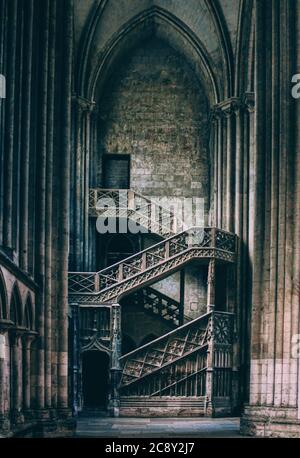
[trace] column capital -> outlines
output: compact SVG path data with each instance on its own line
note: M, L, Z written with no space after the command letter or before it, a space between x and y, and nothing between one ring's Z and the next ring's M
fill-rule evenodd
M81 96L74 95L73 97L73 101L77 106L80 110L91 113L92 112L95 110L96 104L95 102L87 99Z
M27 345L25 346L30 346L33 340L38 336L38 332L28 330L24 332L22 336L25 344Z
M9 336L13 345L18 345L21 339L24 335L27 330L25 327L19 326L14 326L14 327L9 329Z
M14 326L14 323L10 320L0 320L0 334L6 333L8 330Z
M225 118L229 117L234 113L235 113L240 109L242 105L241 100L239 97L231 97L213 106L212 110L211 111L212 116L221 117L225 117Z
M253 92L246 92L240 97L232 97L220 102L212 107L210 115L211 120L214 121L217 119L228 118L233 114L238 115L241 110L246 110L249 112L253 112L255 107L255 96Z
M243 104L246 110L248 110L248 112L253 113L255 108L255 94L252 92L246 92L243 97Z

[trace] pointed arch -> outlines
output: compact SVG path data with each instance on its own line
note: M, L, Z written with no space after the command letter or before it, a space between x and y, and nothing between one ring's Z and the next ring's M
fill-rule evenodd
M238 26L238 33L236 51L236 64L235 91L234 89L235 96L240 96L247 92L252 92L254 88L254 11L253 0L248 1L242 0L240 10Z
M15 282L12 291L10 303L10 320L16 325L22 326L23 322L23 314L21 297L19 289L17 282Z
M97 0L94 4L91 12L90 17L87 23L86 30L81 39L79 49L81 59L78 59L79 63L79 69L77 77L77 87L80 94L84 94L84 86L85 74L87 70L88 62L89 52L94 36L96 30L99 22L108 0Z
M224 88L223 79L229 79L226 69L229 66L223 62L221 72L217 69L213 60L198 37L185 23L168 11L158 6L153 6L132 18L119 29L111 38L98 56L93 59L94 66L88 70L86 64L80 67L77 86L79 91L80 96L91 101L98 100L97 93L101 91L112 70L113 66L117 65L118 61L141 41L155 34L159 38L164 40L178 52L182 54L190 64L204 87L211 104L214 105L224 98ZM86 55L91 51L93 43L93 37L89 36L85 41L86 51ZM94 20L94 25L91 31L89 28L87 33L95 34L96 25ZM224 41L220 40L220 47ZM216 24L215 20L211 23Z
M4 277L2 272L0 268L0 319L4 319L4 320L8 318L7 313L8 315L8 309L7 304L8 306L7 296L7 292Z
M32 301L30 293L28 293L25 305L24 312L24 326L28 329L33 330L34 322L34 314Z
M226 21L222 12L219 0L215 0L213 3L211 0L205 0L206 6L211 15L217 34L223 58L224 66L225 66L226 82L225 81L226 88L224 98L229 97L233 95L234 87L234 65L233 52L229 33Z

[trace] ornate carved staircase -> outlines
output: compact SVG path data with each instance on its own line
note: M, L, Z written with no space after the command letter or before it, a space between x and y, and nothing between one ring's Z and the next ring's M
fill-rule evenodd
M235 263L236 239L235 235L216 228L192 228L173 236L111 266L96 273L70 272L68 277L69 281L69 296L72 302L82 305L100 305L107 302L118 302L121 297L138 289L154 283L166 277L180 269L186 264L193 261L204 262L213 259L225 263Z
M120 358L122 370L120 385L120 407L123 415L152 415L159 412L160 416L167 415L171 412L179 415L198 415L222 413L230 413L231 405L232 354L233 334L233 315L225 312L210 312Z
M233 264L236 257L236 236L218 228L191 228L175 234L176 228L181 226L172 213L138 194L125 190L123 196L119 191L94 189L90 191L90 216L115 216L129 219L144 226L164 238L162 241L105 269L95 272L69 272L69 301L71 306L81 310L81 321L76 326L88 330L81 329L81 350L106 349L111 355L111 374L112 390L110 394L111 412L116 415L157 415L158 411L160 415L197 415L223 413L231 413L232 346L233 342L233 315L213 310L214 299L213 288L215 263ZM179 303L149 286L165 278L191 262L208 264L208 303L212 305L207 314L186 323ZM121 357L121 319L120 300L130 294L136 305L170 323L176 329L128 354Z

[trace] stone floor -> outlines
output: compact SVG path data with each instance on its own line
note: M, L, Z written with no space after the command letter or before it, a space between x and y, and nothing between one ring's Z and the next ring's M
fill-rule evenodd
M103 437L108 438L112 437L125 438L144 438L149 437L154 438L183 437L232 437L239 438L239 418L220 418L216 419L200 418L116 418L82 417L78 419L76 437Z

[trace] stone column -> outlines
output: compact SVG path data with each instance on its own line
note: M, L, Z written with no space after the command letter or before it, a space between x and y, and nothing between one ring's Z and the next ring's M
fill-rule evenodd
M5 149L6 153L5 160L4 185L5 196L4 203L4 210L5 218L3 222L3 245L9 248L12 248L13 236L13 206L14 188L13 184L14 180L14 168L15 116L16 102L15 98L16 78L16 59L18 18L18 4L17 0L12 0L10 3L8 18L9 51L7 57L7 93L10 96L5 101L7 113L7 120L5 126Z
M210 336L208 338L207 360L206 381L206 391L205 412L205 416L213 416L214 411L213 404L213 370L214 348L214 344L213 340L214 334L214 314L212 314L209 319Z
M78 304L72 304L72 330L71 328L72 336L72 340L71 359L72 383L72 398L73 414L77 416L78 410L78 382L79 360L79 313L80 313Z
M223 228L232 232L234 229L235 205L236 196L235 195L235 176L234 171L235 167L237 143L235 138L236 126L236 113L240 105L240 98L233 97L219 103L213 108L212 121L215 132L213 133L214 137L214 167L215 173L214 180L214 184L216 191L215 204L216 224L219 228Z
M6 357L7 359L6 351L7 333L7 329L8 328L4 327L0 329L0 431L8 431L9 427L9 422L6 413L5 405L8 392L6 386L7 382L6 373L6 364L7 366Z
M23 405L24 409L28 411L31 407L31 349L31 344L35 337L36 337L36 333L28 332L23 337Z
M5 384L5 359L6 353L5 355L6 337L5 332L1 328L0 333L0 388L1 386L0 393L0 416L1 418L4 414L4 400L5 394L4 390Z
M13 423L18 424L24 421L22 410L22 390L23 386L22 379L22 371L23 367L22 362L22 336L23 332L15 329L11 331L10 339L11 341L11 371L10 376L12 380L11 388L12 392L10 397L12 405L10 407L12 418Z
M112 353L111 360L111 395L109 405L109 409L113 417L118 417L119 415L120 403L119 392L118 388L122 371L120 364L119 358L121 357L121 308L119 304L113 304L111 312L111 349Z
M211 137L212 159L213 165L212 169L211 178L213 185L212 189L213 191L211 202L213 209L210 213L210 220L209 225L214 228L217 224L218 204L218 165L217 156L218 150L217 152L218 138L218 125L217 116L215 110L212 110L211 115L211 129L212 133Z
M235 231L240 238L239 248L240 247L237 265L237 289L239 296L237 296L237 304L240 304L238 311L236 323L243 323L244 325L240 335L243 342L249 342L251 338L250 332L251 320L251 300L249 296L252 286L252 277L251 258L253 255L253 240L252 235L255 227L254 222L255 214L253 200L254 191L253 188L253 181L255 176L254 169L254 150L255 136L254 129L255 107L255 100L254 93L245 93L242 102L242 106L240 114L242 149L243 158L241 158L242 176L242 183L241 187L242 197L240 207L242 223ZM243 399L247 399L248 395L250 374L250 358L248 345L240 345L241 357L240 362L241 386L240 386Z
M209 260L208 272L207 287L208 285L207 292L207 311L208 313L214 310L215 308L215 286L216 288L215 282L215 278L216 260L213 258Z
M227 106L223 108L223 113L225 129L225 133L226 137L224 143L224 149L226 152L226 162L224 161L225 170L224 183L224 191L225 189L224 198L224 213L223 228L229 231L232 231L233 211L233 192L232 188L233 174L233 167L234 169L233 160L234 152L233 150L234 146L232 142L233 123L232 114L232 105L230 99Z
M217 109L216 111L217 117L217 146L216 144L217 152L217 156L216 154L218 171L217 176L217 208L216 223L217 227L222 228L222 220L223 216L222 211L222 200L223 182L222 169L223 171L222 156L222 140L223 136L222 127L222 114L221 110Z
M61 134L62 140L62 145L60 175L60 190L59 227L58 248L60 255L57 263L58 289L58 308L57 313L58 335L57 378L58 385L57 398L58 408L61 416L68 417L70 413L68 399L68 260L69 238L70 184L70 165L71 143L71 108L72 74L73 38L73 0L67 0L65 4L64 13L64 29L63 33L64 47L64 68L62 94L63 99L61 108L62 118Z
M38 374L37 383L37 407L42 411L45 407L45 287L45 248L46 242L45 238L46 228L46 172L47 150L47 129L48 125L47 118L48 86L49 46L49 0L44 1L44 8L45 14L42 27L42 40L41 59L40 63L41 67L41 79L40 110L39 114L40 118L40 132L38 144L37 167L37 202L36 211L39 224L39 229L37 233L37 267L38 281L40 285L40 293L38 294L37 321L37 328L39 335L37 346L37 370Z
M31 146L31 106L32 96L31 92L32 76L33 37L33 0L28 0L26 4L27 13L27 17L25 21L25 42L26 50L24 62L24 92L23 96L24 100L22 124L23 124L23 128L21 150L21 157L22 165L20 171L21 175L22 189L20 207L20 220L22 223L20 229L20 266L23 270L28 271L29 265L28 261L29 247L28 243L29 239L29 216L30 174L30 166L31 160L30 156Z
M89 170L90 158L90 150L92 146L91 135L91 115L95 107L94 103L82 97L79 96L74 99L74 112L76 121L75 134L75 159L73 164L76 184L72 197L74 202L74 232L72 244L72 269L79 271L86 271L90 269L89 264L89 217L88 213L89 202L90 174Z
M53 183L54 153L55 108L55 68L56 26L57 4L57 0L51 0L50 4L49 19L49 49L48 76L47 111L47 119L48 123L47 130L47 142L46 171L46 183L47 189L45 207L46 214L45 215L45 276L47 288L45 290L45 371L45 408L50 409L52 407L52 382L51 378L52 362L52 315L53 287L52 283L53 253Z
M83 147L82 142L82 123L84 104L81 98L77 97L74 101L75 120L75 155L74 166L75 184L73 192L74 206L73 222L74 230L73 228L72 252L71 263L72 269L79 271L83 271L83 264L82 241L81 241L83 230L82 217L83 213L82 208L83 201L82 197L82 164L83 156L82 151Z

